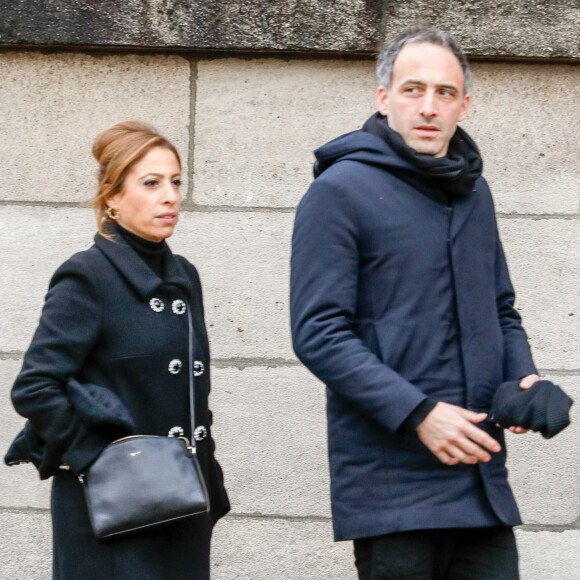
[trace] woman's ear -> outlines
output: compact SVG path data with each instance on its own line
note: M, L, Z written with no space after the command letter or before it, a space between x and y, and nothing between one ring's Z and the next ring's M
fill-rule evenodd
M112 195L108 195L112 188L110 184L104 184L102 188L103 193L105 198L105 204L109 207L118 205L120 199L122 194L118 192Z

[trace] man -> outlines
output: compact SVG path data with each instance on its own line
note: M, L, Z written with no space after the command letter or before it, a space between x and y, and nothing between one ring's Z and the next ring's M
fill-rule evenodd
M512 580L518 578L517 554L512 526L522 523L507 479L503 431L486 418L495 391L502 381L519 379L524 389L538 380L527 339L514 306L514 295L498 233L490 190L481 175L482 163L475 143L457 124L466 118L470 105L468 64L455 39L439 31L418 25L387 45L378 58L378 110L361 129L338 138L316 151L315 180L298 207L293 238L291 304L294 348L301 361L327 385L328 433L333 521L336 540L353 539L359 579L458 579Z

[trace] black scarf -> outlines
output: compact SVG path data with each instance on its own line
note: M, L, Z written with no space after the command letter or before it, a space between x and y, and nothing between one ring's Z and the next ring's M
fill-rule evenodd
M414 176L411 172L400 171L401 177L413 185L418 187L419 191L440 202L451 203L454 197L467 195L472 191L476 180L482 175L482 161L477 146L465 131L458 126L449 144L449 148L446 156L438 158L431 155L419 153L407 145L400 134L389 127L386 117L377 112L368 119L362 129L382 139L403 159L411 163L417 170Z

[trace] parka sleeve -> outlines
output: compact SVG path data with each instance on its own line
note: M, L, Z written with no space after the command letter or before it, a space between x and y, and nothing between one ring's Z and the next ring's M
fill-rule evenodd
M503 381L518 380L528 375L537 373L532 357L531 351L526 333L521 323L521 317L514 306L515 300L515 293L510 278L507 264L501 241L498 235L496 243L496 297L497 309L503 340Z
M356 316L359 263L359 229L356 209L348 193L319 179L314 181L298 208L295 220L292 244L290 305L293 346L298 357L312 373L327 385L332 391L390 431L395 432L409 415L427 396L382 362L354 332Z
M60 267L51 280L39 323L29 348L25 355L22 369L13 386L11 395L13 404L18 413L29 419L34 432L44 440L53 453L67 463L75 473L82 473L85 468L90 465L106 445L106 441L96 433L86 430L69 402L65 392L65 385L69 377L74 376L81 370L91 350L96 344L99 337L101 322L101 307L96 284L92 280L90 270L77 254Z

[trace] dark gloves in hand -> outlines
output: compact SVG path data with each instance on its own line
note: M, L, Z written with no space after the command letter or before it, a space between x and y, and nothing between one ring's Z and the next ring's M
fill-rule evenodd
M503 427L517 426L535 431L540 431L543 437L547 439L553 437L570 424L569 411L573 401L560 387L547 380L540 380L528 389L522 389L519 385L519 381L510 381L501 384L495 394L488 420L496 423Z

